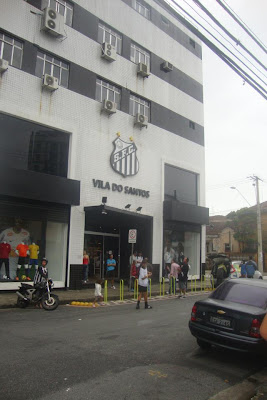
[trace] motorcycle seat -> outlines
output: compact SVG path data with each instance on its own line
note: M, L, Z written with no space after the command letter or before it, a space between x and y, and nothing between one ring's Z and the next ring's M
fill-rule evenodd
M25 283L22 283L21 286L28 289L29 288L33 288L33 286Z

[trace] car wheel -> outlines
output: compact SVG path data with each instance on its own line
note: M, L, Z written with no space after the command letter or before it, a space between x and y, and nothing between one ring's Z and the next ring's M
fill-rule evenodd
M211 344L207 342L203 341L199 339L197 339L197 343L201 349L206 350L207 350L211 348Z

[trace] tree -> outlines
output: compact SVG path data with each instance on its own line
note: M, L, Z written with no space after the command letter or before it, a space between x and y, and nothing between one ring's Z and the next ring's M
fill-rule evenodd
M227 218L231 220L230 225L234 232L234 238L239 242L240 246L240 252L254 252L257 247L257 216L256 211L248 208L243 208L235 212L228 213Z

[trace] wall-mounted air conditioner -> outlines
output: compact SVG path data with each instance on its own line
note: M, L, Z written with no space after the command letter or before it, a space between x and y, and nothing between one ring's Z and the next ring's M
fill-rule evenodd
M161 65L162 69L166 72L170 72L173 71L173 65L167 61L163 62Z
M133 123L141 128L144 127L146 127L148 126L148 117L142 114L138 113L137 113L135 117L135 123Z
M102 45L102 52L101 56L107 60L110 61L115 61L116 59L116 48L109 43L105 42Z
M149 66L143 63L139 63L137 69L137 74L143 77L148 77L150 75Z
M0 59L0 72L1 74L7 70L8 69L8 65L9 65L8 61L3 59Z
M64 16L55 11L54 9L48 7L43 10L43 13L41 23L41 31L45 31L52 35L56 37L63 37L64 35Z
M46 74L45 74L43 78L43 80L42 87L50 91L54 91L58 89L58 79L50 75Z
M116 103L111 101L112 100L104 99L102 103L102 110L109 114L113 114L116 113L117 107Z

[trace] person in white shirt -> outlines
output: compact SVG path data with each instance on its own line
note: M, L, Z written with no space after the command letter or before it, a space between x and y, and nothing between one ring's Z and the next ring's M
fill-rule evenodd
M102 288L102 282L100 279L96 281L95 286L95 298L93 303L93 307L96 307L96 302L103 301L103 297L101 292Z
M149 305L148 304L147 297L148 299L148 279L151 277L152 273L147 271L147 266L146 262L142 262L139 274L138 285L138 299L136 307L136 309L140 309L140 303L142 296L144 297L145 305L145 309L150 309L153 308Z

